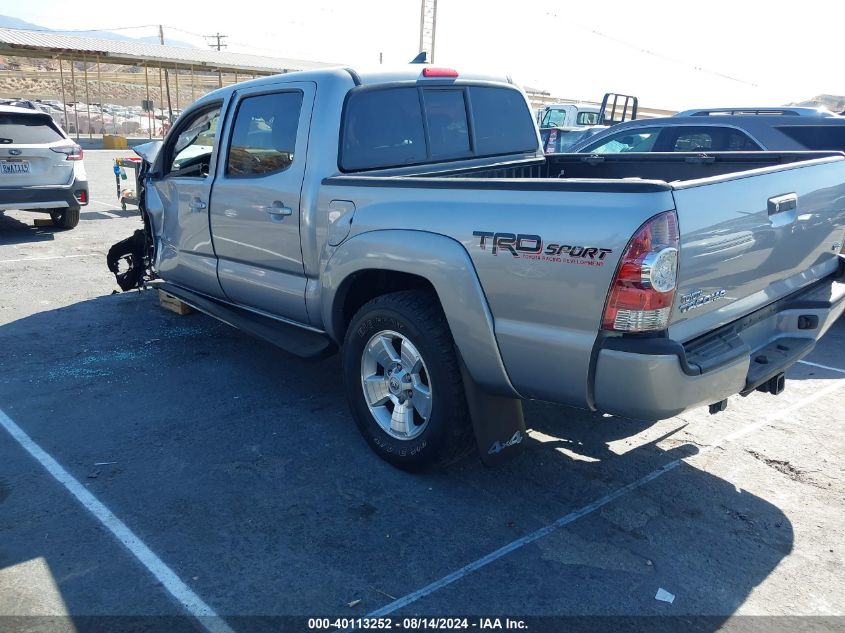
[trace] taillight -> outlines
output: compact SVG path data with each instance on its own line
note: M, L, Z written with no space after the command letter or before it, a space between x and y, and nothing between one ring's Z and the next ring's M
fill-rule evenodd
M677 280L679 240L678 221L675 211L668 211L655 216L643 225L629 242L624 251L609 291L602 324L602 329L626 332L640 332L661 330L667 327L676 289Z
M65 154L66 160L70 160L74 161L79 160L83 160L83 150L81 146L75 144L70 146L56 147L52 147L51 150L55 152Z
M459 76L457 71L453 69L433 67L425 67L422 72L423 77L457 77Z
M545 153L555 153L558 134L558 130L553 128L550 131L546 144Z

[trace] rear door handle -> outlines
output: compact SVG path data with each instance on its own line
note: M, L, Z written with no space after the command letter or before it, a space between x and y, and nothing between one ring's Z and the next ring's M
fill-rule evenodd
M286 206L280 201L274 201L272 205L266 206L264 207L264 211L268 214L273 221L282 221L284 217L292 215L292 209Z
M198 212L206 208L206 203L201 200L197 197L193 197L189 204L189 208L194 212Z

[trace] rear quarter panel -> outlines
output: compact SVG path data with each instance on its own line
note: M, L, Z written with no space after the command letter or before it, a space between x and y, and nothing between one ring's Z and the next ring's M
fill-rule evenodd
M671 192L666 186L647 192L608 192L606 185L586 184L583 191L548 191L524 181L476 182L466 180L453 186L323 186L318 207L326 211L331 200L352 200L356 207L350 236L386 228L392 228L445 235L460 243L469 255L492 313L496 337L504 364L513 385L522 396L586 406L591 352L598 332L608 288L623 249L634 232L652 215L673 208ZM483 247L478 232L536 236L543 242L540 254L494 249L488 236ZM603 259L547 255L552 245L608 250ZM418 261L418 275L426 275L427 260ZM334 249L326 245L322 261L329 260ZM530 238L523 245L534 244Z

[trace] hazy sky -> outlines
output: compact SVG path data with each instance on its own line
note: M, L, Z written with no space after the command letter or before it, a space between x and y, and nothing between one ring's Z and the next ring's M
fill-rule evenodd
M674 108L779 104L811 97L820 93L845 94L843 63L845 3L823 0L810 3L709 0L705 3L661 0L556 2L549 0L438 0L437 64L511 74L518 83L548 90L556 96L597 101L606 90L638 95L642 106ZM5 0L0 12L49 27L68 29L108 28L163 23L167 36L201 45L205 42L194 34L225 33L231 51L361 65L377 64L381 52L386 64L406 63L418 52L420 0L246 0L226 3L147 0L135 5L104 0ZM128 35L151 35L154 28L121 31Z

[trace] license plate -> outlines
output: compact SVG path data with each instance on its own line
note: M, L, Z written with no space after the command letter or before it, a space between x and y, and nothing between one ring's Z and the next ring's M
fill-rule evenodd
M30 174L30 162L26 161L0 161L0 174L5 175Z

